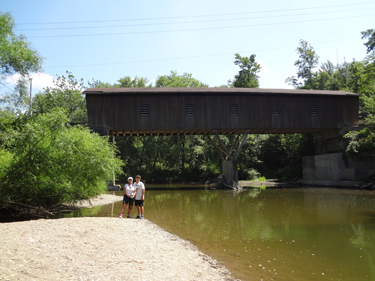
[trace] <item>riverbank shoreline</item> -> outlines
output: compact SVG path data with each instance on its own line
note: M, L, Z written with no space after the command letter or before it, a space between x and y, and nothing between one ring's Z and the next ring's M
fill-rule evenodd
M81 218L45 219L0 224L0 239L2 246L0 250L0 280L155 280L232 280L228 269L221 263L199 251L197 247L173 234L169 233L150 221L144 220L95 217L85 217Z

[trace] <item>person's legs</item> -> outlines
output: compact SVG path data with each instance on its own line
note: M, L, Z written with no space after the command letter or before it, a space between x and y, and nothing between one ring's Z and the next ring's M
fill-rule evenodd
M125 209L127 204L125 203L124 203L122 208L120 217L124 216L123 215L123 213Z
M141 206L140 202L142 201L138 200L135 200L135 206L136 204L138 214L136 218L141 218Z
M127 217L130 218L130 216L133 206L133 202L129 202L128 213Z
M144 217L144 211L143 200L139 202L141 203L139 204L140 208L140 216L142 220Z

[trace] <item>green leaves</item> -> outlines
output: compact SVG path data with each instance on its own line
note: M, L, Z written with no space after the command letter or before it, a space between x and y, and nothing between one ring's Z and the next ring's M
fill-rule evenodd
M192 74L186 73L182 75L178 75L176 71L171 71L170 75L168 75L158 76L155 83L155 87L208 87L208 84L204 84L204 83L192 77Z
M14 26L15 26L13 18L10 13L2 13L0 10L0 73L3 75L10 75L15 73L19 73L24 76L34 72L39 72L42 68L43 59L36 50L34 50L23 35L17 36L14 33Z
M259 78L258 74L261 68L259 64L255 60L256 55L254 53L249 57L243 57L236 53L235 58L234 64L240 66L240 71L235 77L234 81L228 81L231 87L246 88L259 88Z
M59 76L54 82L54 87L47 87L44 92L36 95L33 102L33 109L35 114L39 114L51 112L54 108L60 108L66 112L69 117L69 121L72 123L76 123L87 124L87 112L85 96L82 92L85 87L82 79L78 80L71 73L67 71L65 76Z
M319 57L316 53L313 47L306 41L300 39L300 46L296 50L299 55L299 59L295 61L294 65L298 68L297 73L297 77L293 76L287 78L285 82L291 85L295 88L301 88L302 85L304 89L305 88L311 88L313 77L314 76L313 69L318 65ZM302 79L303 83L301 83L299 79Z
M364 44L367 48L367 54L375 50L375 30L373 29L368 29L368 30L361 32L362 36L362 39L368 38L368 41L365 43Z
M0 170L0 205L9 205L21 203L33 206L48 206L62 202L73 202L89 198L105 191L107 182L113 178L113 173L121 174L122 161L116 157L116 150L114 146L108 143L108 139L95 134L90 133L89 129L81 126L67 126L69 120L61 110L55 110L50 113L40 115L30 118L26 124L20 128L15 127L7 132L11 135L3 140L0 151L0 162L4 164Z
M146 87L146 85L148 82L147 78L140 78L136 76L133 80L130 76L126 76L122 78L121 77L118 81L118 84L114 84L114 87Z

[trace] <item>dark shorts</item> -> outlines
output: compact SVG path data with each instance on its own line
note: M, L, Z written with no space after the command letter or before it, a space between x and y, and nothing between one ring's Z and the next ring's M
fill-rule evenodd
M145 200L135 200L135 205L141 207L143 207L143 201Z
M126 195L124 195L123 202L123 204L127 204L132 205L134 204L134 198L131 198Z

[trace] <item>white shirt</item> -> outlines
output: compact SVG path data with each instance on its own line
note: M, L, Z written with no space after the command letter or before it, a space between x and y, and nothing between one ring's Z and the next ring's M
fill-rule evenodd
M135 182L133 185L137 188L136 197L135 195L135 200L142 200L142 191L146 189L145 188L144 184L141 181L138 183ZM144 198L143 199L144 201Z
M126 194L132 197L134 193L135 189L135 187L133 183L132 185L126 184L125 186L126 190Z

